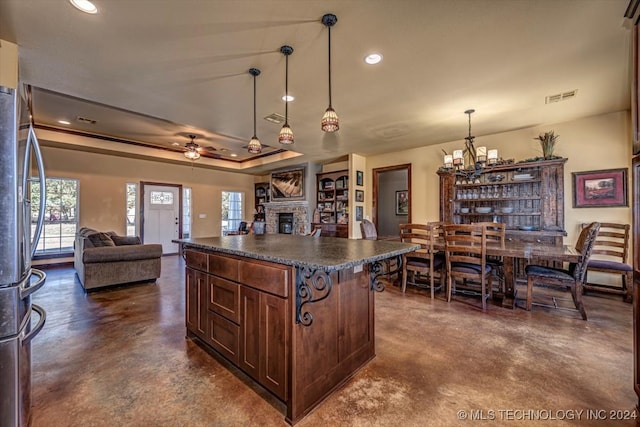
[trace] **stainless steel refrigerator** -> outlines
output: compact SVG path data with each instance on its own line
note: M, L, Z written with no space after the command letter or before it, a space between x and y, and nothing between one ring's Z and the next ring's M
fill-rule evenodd
M31 303L31 295L43 286L46 276L42 271L31 268L31 262L43 225L45 198L45 180L42 158L33 127L30 104L30 86L21 85L18 89L0 86L0 304L0 426L28 426L30 419L31 395L31 341L43 327L46 317L44 309ZM37 218L33 220L36 228L32 234L31 193L31 178L35 170L41 192ZM35 310L39 314L33 320L36 324L32 327L32 314Z

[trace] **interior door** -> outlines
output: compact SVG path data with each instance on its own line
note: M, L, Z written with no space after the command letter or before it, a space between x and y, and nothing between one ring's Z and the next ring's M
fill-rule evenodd
M372 208L373 221L376 226L378 238L397 238L399 235L399 225L405 223L411 223L411 164L397 165L373 169L373 193ZM405 196L404 200L405 206L400 210L401 196Z
M181 213L181 186L175 186L155 185L149 184L143 184L143 195L144 199L143 206L143 237L144 243L158 243L163 245L163 254L175 254L179 252L178 244L172 243L172 240L178 239L180 235Z

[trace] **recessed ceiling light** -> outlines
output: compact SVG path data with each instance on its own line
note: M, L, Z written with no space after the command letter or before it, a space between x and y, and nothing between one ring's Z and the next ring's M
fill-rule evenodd
M61 124L66 125L70 125L70 121L64 120L58 120L58 123Z
M88 0L69 0L71 4L79 10L86 13L91 14L97 14L98 10L96 6L90 1Z
M364 59L366 63L372 65L377 64L382 61L383 56L381 54L377 53L372 53L368 55L367 55Z
M181 144L177 142L174 142L170 145L175 146L180 146Z
M295 97L291 95L283 95L282 98L283 101L287 102L291 102L295 100Z
M229 155L232 157L236 157L239 155L235 153L233 153Z

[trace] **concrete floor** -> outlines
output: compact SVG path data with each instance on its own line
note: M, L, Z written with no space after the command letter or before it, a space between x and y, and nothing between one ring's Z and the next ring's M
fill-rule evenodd
M491 304L486 314L479 309L479 300L456 298L449 304L440 297L432 301L425 290L409 289L405 295L390 285L385 292L376 295L376 358L297 426L454 426L475 425L614 426L635 425L633 420L613 421L609 411L632 411L637 400L633 387L632 308L617 296L585 296L585 304L590 321L582 321L578 313L534 307L532 312L505 309ZM144 284L85 294L71 269L50 269L45 287L34 295L33 301L46 309L48 318L44 330L32 341L32 426L284 426L284 406L261 389L251 385L242 373L227 370L224 364L184 337L184 263L178 256L163 257L162 276L155 284ZM462 419L472 413L485 421Z

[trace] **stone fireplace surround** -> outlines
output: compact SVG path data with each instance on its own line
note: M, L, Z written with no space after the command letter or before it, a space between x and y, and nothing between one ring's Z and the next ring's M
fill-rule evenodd
M265 214L265 225L267 234L278 234L278 213L293 213L293 227L292 234L307 234L310 232L309 209L309 203L306 201L286 201L284 202L270 202L264 204Z

